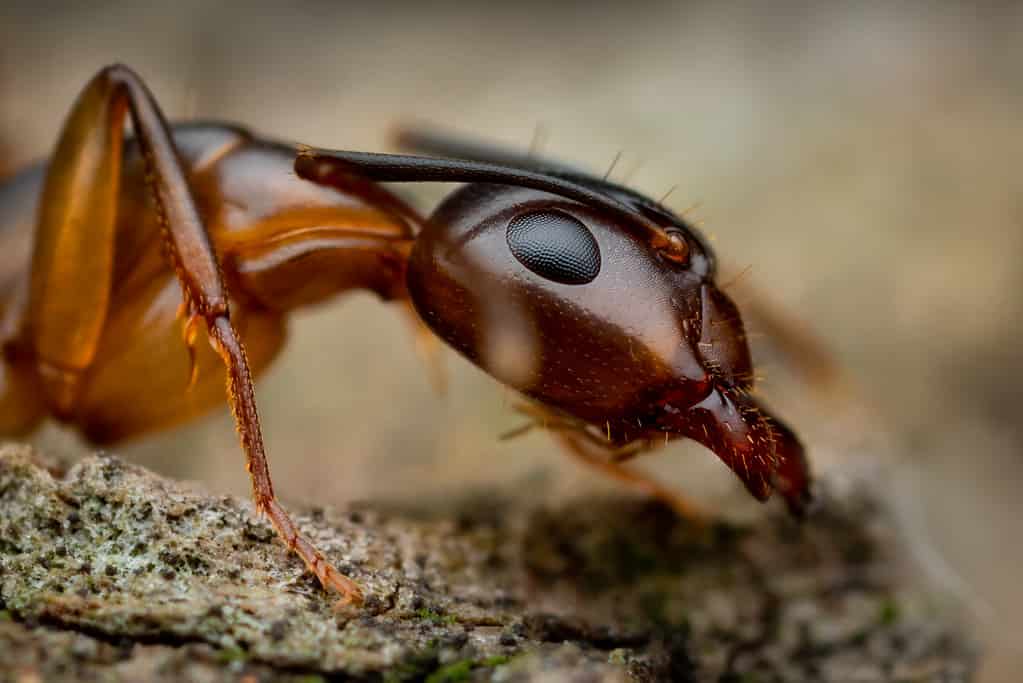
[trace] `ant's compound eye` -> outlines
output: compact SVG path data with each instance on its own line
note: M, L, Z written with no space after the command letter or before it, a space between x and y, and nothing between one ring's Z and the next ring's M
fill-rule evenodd
M542 210L519 215L510 221L507 228L506 237L509 248L516 259L532 272L554 282L573 285L585 284L593 280L599 272L602 260L596 240L584 224L574 217L561 211Z

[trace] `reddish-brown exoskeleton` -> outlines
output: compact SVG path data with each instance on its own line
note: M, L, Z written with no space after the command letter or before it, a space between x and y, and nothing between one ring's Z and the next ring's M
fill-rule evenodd
M255 405L252 379L280 351L287 312L347 290L368 289L391 301L411 303L429 329L491 375L541 404L537 410L574 455L683 507L677 497L620 463L645 447L678 437L694 438L717 454L761 501L778 489L793 513L802 513L809 499L809 473L803 450L794 435L750 397L752 366L739 311L714 283L715 261L706 243L676 215L629 189L559 166L424 135L407 135L405 142L438 157L301 150L256 138L242 129L221 125L168 126L150 92L129 68L104 68L87 86L73 107L50 162L27 169L0 186L0 240L25 231L35 234L31 257L0 272L0 434L26 434L48 415L74 426L95 443L109 443L188 420L222 403L224 378L252 480L256 505L322 583L354 602L361 591L305 539L274 496ZM426 219L377 183L384 182L465 182ZM125 142L123 122L129 114L136 137Z

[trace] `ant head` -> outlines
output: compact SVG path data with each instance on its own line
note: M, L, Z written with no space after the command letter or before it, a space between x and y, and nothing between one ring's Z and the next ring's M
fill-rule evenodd
M736 305L714 284L714 257L703 239L680 218L642 195L605 181L569 171L452 159L333 152L296 161L298 175L332 185L331 174L355 174L376 181L451 181L468 183L441 203L417 236L407 267L407 288L417 312L435 333L478 366L512 388L593 425L607 425L614 441L625 442L661 433L692 438L710 448L732 468L756 497L764 500L774 488L782 491L794 512L803 510L808 484L807 465L796 437L765 414L749 395L753 372L745 331Z
M582 185L602 194L626 211L608 211L606 207L527 187L478 182L461 188L439 206L415 244L408 270L408 287L414 303L426 322L445 340L504 383L582 418L596 422L642 410L659 391L670 392L674 401L692 405L705 397L715 381L748 388L753 368L737 307L713 284L714 258L704 241L681 219L640 196L614 186Z

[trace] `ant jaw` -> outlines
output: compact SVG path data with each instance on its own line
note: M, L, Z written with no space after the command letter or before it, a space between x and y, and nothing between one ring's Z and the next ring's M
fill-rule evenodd
M766 501L775 490L784 498L790 512L798 518L805 515L812 500L809 469L803 446L789 429L767 412L742 388L716 382L704 399L685 410L676 410L667 405L658 427L697 441L715 453L740 479L757 500Z
M770 416L770 425L774 438L777 463L772 482L775 488L783 497L790 512L793 516L801 519L806 517L814 511L816 501L813 491L813 484L809 464L805 453L805 449L792 430L775 418Z

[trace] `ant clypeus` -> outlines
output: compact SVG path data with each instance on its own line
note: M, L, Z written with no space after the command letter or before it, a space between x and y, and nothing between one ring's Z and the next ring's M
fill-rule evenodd
M144 82L124 65L104 68L89 82L73 107L49 163L28 168L0 186L0 231L33 230L32 259L7 274L0 295L0 434L26 434L48 415L73 425L95 443L109 443L184 421L219 405L224 379L251 476L256 506L322 583L352 602L361 600L360 587L339 572L301 533L275 498L257 417L253 379L280 351L288 312L347 290L365 288L390 301L409 302L431 331L496 378L534 400L533 418L547 423L575 456L683 507L680 499L622 464L622 460L669 439L687 436L714 451L761 501L778 489L793 513L802 513L809 499L809 470L799 440L750 396L753 366L736 305L714 284L715 260L705 241L677 215L630 189L560 166L424 134L406 134L403 142L438 158L300 149L260 139L238 127L206 124L169 127ZM426 220L378 182L464 182ZM123 123L129 113L136 138L126 142Z

